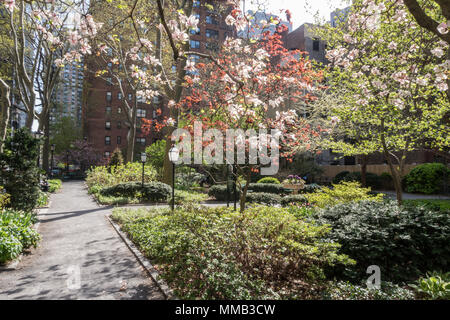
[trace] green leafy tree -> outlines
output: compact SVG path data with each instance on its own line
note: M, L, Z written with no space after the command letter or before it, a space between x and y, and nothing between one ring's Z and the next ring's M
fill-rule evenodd
M166 146L166 140L158 140L151 145L147 147L145 151L147 154L147 162L153 165L159 173L162 173L164 162Z
M450 104L447 98L447 80L450 66L444 55L449 46L435 35L420 28L402 3L389 0L369 1L355 0L347 21L342 23L335 28L329 26L316 31L328 42L330 49L327 53L327 58L332 62L328 72L329 85L332 90L340 93L339 102L331 106L330 120L339 134L339 139L332 135L326 146L345 155L362 155L374 152L382 152L387 160L396 190L398 202L402 201L402 181L406 156L407 152L423 148L442 150L450 144L450 132L447 119L450 111Z
M62 117L55 122L51 127L51 143L55 145L55 150L56 154L60 154L66 151L69 146L73 143L81 138L81 130L76 124L75 120L70 117Z
M32 137L25 128L23 128L15 132L14 137L8 137L5 142L4 152L0 154L0 179L5 190L10 196L10 201L9 206L15 209L29 212L35 208L38 202L39 196L39 191L37 159L38 153L39 140Z

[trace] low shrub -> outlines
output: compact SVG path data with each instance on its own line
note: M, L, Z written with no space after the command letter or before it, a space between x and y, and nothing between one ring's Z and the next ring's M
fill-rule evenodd
M134 162L110 167L106 166L98 166L93 168L87 172L86 183L90 188L95 185L103 187L111 187L115 185L130 182L142 182L142 163ZM153 166L146 164L144 171L144 182L149 183L157 180L157 173Z
M325 299L340 300L410 300L415 298L414 292L389 282L381 282L381 289L372 288L370 289L363 285L355 285L349 282L339 281L331 284L324 296Z
M352 182L350 181L360 182L362 181L361 174L362 176L361 172L355 172L343 171L336 175L332 182L334 183L332 184L338 184L345 181L346 182ZM382 179L376 174L370 172L366 172L366 183L367 187L370 187L374 189L378 189L382 188Z
M208 195L204 193L182 190L175 190L175 203L178 204L195 203L197 204L207 200L208 199Z
M413 193L435 194L439 193L444 192L445 187L449 184L450 173L450 169L443 164L439 163L425 163L414 168L405 178L405 183L406 191Z
M248 193L246 197L246 201L250 203L255 203L269 205L275 205L280 204L282 200L281 196L280 196L276 194L257 192L250 192L252 193Z
M0 210L1 210L7 206L10 202L10 194L7 193L5 189L1 186L0 187Z
M25 249L32 247L36 247L39 240L40 240L40 235L31 227L36 221L35 215L23 213L25 212L6 210L0 213L0 263L4 263L15 258Z
M273 177L264 177L257 181L258 184L281 184L279 180L277 178Z
M249 190L254 192L263 193L268 193L277 194L279 195L287 193L287 191L281 184L265 183L250 183L249 186Z
M38 208L42 208L47 206L49 202L49 197L48 193L44 192L40 190L39 191L39 196L38 200L37 205Z
M210 186L208 193L208 195L215 198L216 200L221 201L226 201L227 199L227 194L229 194L229 200L235 199L234 198L234 194L232 189L234 188L230 187L229 189L229 193L226 185L215 185L211 187ZM236 186L236 192L239 199L240 196L240 191Z
M59 190L62 186L62 181L59 179L50 179L52 180L48 180L49 187L49 191L50 193L54 193Z
M141 183L132 182L130 183L122 183L111 187L105 188L100 191L100 194L104 196L122 197L131 198L138 198L142 199L146 201L159 202L166 202L171 193L171 187L166 184L159 182L155 182L145 183L142 187Z
M450 271L444 274L435 272L430 274L427 273L426 277L422 277L418 280L416 284L410 285L418 292L420 296L426 299L441 300L450 300Z
M296 205L297 204L306 204L308 201L304 195L290 195L282 198L281 203L282 206L287 206L292 204Z
M309 184L306 184L303 189L299 190L299 192L303 194L306 193L311 193L319 191L322 187L320 185L313 183Z
M209 208L201 207L179 208L172 214L169 209L144 211L114 210L112 218L120 222L123 228L146 255L156 263L164 278L174 289L177 296L183 299L258 299L296 297L309 297L314 294L323 276L323 268L339 264L350 264L354 262L344 255L338 254L339 245L322 240L330 230L324 226L318 226L299 220L286 209L260 206L248 209L243 213L237 212L224 208Z
M445 213L430 211L423 207L411 208L399 207L395 201L378 202L374 201L360 201L351 203L345 203L321 210L316 211L312 216L317 222L332 226L332 231L328 236L329 240L343 245L341 251L357 261L355 268L342 270L339 275L347 279L358 281L367 277L366 272L367 267L371 265L379 265L383 279L394 282L410 281L416 279L428 270L449 270L450 264L450 216Z
M381 201L383 197L382 193L374 196L370 194L371 190L370 188L362 188L358 182L343 182L339 184L334 184L332 188L322 187L320 190L313 193L305 194L305 196L309 203L321 208L333 206L342 203L352 202L357 201L368 200Z

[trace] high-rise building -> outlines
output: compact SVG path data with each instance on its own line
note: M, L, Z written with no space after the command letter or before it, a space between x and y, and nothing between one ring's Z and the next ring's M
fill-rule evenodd
M53 93L53 105L50 114L50 123L53 123L62 117L69 117L73 119L77 127L81 127L82 105L82 98L84 78L84 61L67 63L62 69L60 75L60 80Z
M318 26L309 23L305 23L295 30L291 32L286 36L284 37L284 41L285 47L289 50L299 50L303 52L306 52L310 59L326 64L327 60L325 56L326 54L326 42L320 39L316 34L314 29Z

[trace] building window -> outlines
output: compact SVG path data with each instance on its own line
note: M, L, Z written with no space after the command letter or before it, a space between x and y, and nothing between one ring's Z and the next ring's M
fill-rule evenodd
M106 84L109 86L113 85L112 84L112 78L111 77L107 77L106 80Z
M155 119L157 117L156 110L153 110L152 115L153 119Z
M206 18L206 22L207 24L218 25L218 22L216 18L211 15L207 15Z
M110 121L106 121L105 124L105 128L106 130L110 130L111 128L111 122Z
M117 136L117 144L120 145L121 143L121 136Z
M111 137L109 136L105 136L105 145L111 145Z
M313 42L313 51L319 51L320 49L320 41L318 39L314 39Z
M200 49L200 41L194 40L190 40L190 48L193 49Z
M133 97L133 95L132 94L128 94L128 100L131 101Z
M200 1L198 0L194 0L193 3L193 7L198 8L200 7Z
M145 118L146 116L146 110L144 109L137 109L137 117L140 118Z
M110 157L110 152L106 151L104 153L104 158L106 158L106 159Z
M190 32L192 35L200 35L200 30L201 32L200 28L194 28L196 29L191 29Z
M117 112L119 114L123 113L122 112L122 108L120 107L118 107Z
M112 110L110 106L107 106L106 109L106 114L109 115L111 114L111 110Z
M109 69L112 69L112 62L108 62L107 65Z
M118 100L121 100L122 98L122 93L119 92L118 95Z
M141 137L137 137L139 138L136 138L136 143L138 143L144 146L145 146L146 142L146 139Z
M219 37L219 32L216 30L207 29L206 32L206 37L209 38L218 39Z
M117 124L117 129L121 129L122 128L121 123L121 121L118 121Z
M112 93L108 91L107 93L106 91L106 100L109 102L113 101L112 100Z

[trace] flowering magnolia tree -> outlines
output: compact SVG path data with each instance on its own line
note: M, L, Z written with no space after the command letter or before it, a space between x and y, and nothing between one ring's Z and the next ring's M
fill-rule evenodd
M346 155L368 154L378 151L384 153L394 180L398 201L402 202L402 190L401 183L407 153L422 147L441 150L450 144L448 118L450 107L447 95L448 87L447 81L450 67L450 60L446 59L448 44L432 33L420 28L414 18L408 11L402 1L390 0L369 1L365 0L355 0L347 21L335 28L327 27L318 31L329 44L327 58L332 62L327 75L331 90L339 92L339 102L332 107L332 115L338 131L346 136L349 143L340 140L330 139L327 146Z
M241 190L241 210L245 210L245 203L251 172L264 171L268 159L273 160L272 165L278 167L279 158L269 158L281 150L281 157L291 158L296 151L312 149L321 134L321 129L312 127L299 116L295 108L314 99L314 91L321 90L322 73L314 70L310 62L302 57L301 52L290 52L283 47L280 34L285 30L281 26L274 35L265 31L260 42L249 39L227 38L219 52L208 54L187 51L185 55L201 57L199 62L189 58L184 69L188 72L185 77L186 89L184 97L178 101L172 100L168 102L177 110L178 117L166 119L167 125L175 125L186 130L186 135L177 135L182 141L183 156L190 162L192 150L195 163L205 161L209 164L235 164L237 169L236 174L245 178L245 186L238 185ZM239 9L235 8L225 21L239 30L249 23L250 19L244 16ZM194 145L194 150L185 147L184 140L188 137L188 133L201 143ZM234 128L234 135L230 139L228 132ZM261 161L257 161L255 154L259 155ZM243 153L235 152L235 146ZM206 135L202 136L202 131L207 131ZM147 129L152 125L149 121Z
M14 89L20 102L15 106L21 108L27 114L26 127L31 130L34 119L38 120L40 130L46 129L47 122L53 91L58 82L60 71L64 64L81 59L84 54L90 53L89 39L96 34L99 27L89 15L81 15L74 9L80 7L75 3L67 3L60 1L26 1L0 0L0 7L4 9L4 20L12 41L9 51L12 70L15 85ZM12 100L9 96L11 89L6 81L1 79L0 83L2 90L9 97L3 99L4 109L10 109ZM6 132L6 125L9 119L9 112L2 113L0 138L4 139Z

